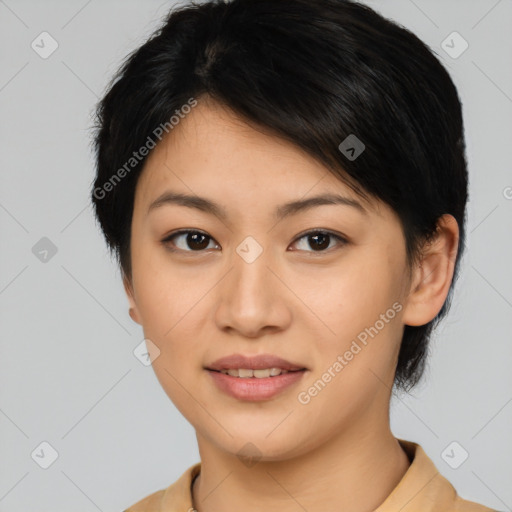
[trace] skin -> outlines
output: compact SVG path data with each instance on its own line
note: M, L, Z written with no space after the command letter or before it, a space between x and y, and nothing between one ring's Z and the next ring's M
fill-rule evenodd
M132 275L124 278L132 319L143 326L144 334L160 351L152 366L165 392L196 431L202 466L193 486L194 508L199 511L297 511L301 506L310 512L328 510L365 511L377 509L399 482L411 464L389 428L389 408L391 389L404 325L422 325L433 319L444 304L452 278L459 231L452 215L441 217L437 237L425 247L421 261L412 268L407 267L404 236L397 214L379 200L364 201L303 150L247 123L221 106L202 98L192 112L151 151L136 188L131 236ZM252 354L271 353L308 368L301 381L269 400L256 402L237 400L218 390L204 366L232 353ZM365 328L371 327L396 301L403 307L307 405L299 402L297 396L319 379ZM365 211L346 205L321 205L276 221L272 214L279 204L332 191L359 202ZM224 208L228 217L223 221L208 213L182 205L166 204L148 211L149 205L167 190L206 197ZM161 241L172 232L186 227L208 234L200 251L182 235L166 243ZM248 235L254 238L264 251L249 265L235 250ZM322 249L302 232L320 228L345 236L346 244L328 237ZM237 452L249 453L248 442L255 446L261 458L252 467L243 463Z

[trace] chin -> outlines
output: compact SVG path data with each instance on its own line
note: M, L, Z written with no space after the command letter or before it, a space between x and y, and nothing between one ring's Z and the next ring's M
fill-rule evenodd
M243 433L239 431L231 437L224 436L222 440L217 440L217 445L220 449L237 457L250 468L252 461L281 461L293 458L308 450L302 439L296 438L291 430L290 431L283 429L279 436L275 430L271 435L267 435L273 429L265 430L251 428Z

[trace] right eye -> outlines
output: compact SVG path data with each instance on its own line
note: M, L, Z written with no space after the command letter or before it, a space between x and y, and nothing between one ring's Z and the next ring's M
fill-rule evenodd
M214 239L205 233L195 230L180 230L166 236L162 241L162 244L169 250L175 252L181 251L186 252L201 252L208 248L209 241L214 241Z

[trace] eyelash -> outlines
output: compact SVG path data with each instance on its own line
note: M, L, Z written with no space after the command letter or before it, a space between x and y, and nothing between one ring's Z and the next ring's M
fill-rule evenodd
M169 246L172 239L184 234L195 234L202 235L211 240L214 241L214 239L205 233L194 229L183 229L174 232L166 236L162 241L162 243L166 249L172 252L191 253L203 253L206 249L194 251L195 250L185 250ZM300 240L309 236L319 234L328 236L337 240L339 248L347 244L348 240L342 236L329 230L318 229L314 229L301 234L291 243L294 244ZM331 247L327 249L318 251L304 251L316 254L329 253L334 249Z

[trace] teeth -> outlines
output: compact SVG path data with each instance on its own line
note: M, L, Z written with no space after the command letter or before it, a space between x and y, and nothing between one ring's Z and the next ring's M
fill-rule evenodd
M256 370L250 369L237 369L221 370L222 373L235 377L244 378L249 378L253 377L258 378L264 378L277 376L281 374L288 373L288 370L283 370L279 368L270 368L268 369L260 369Z

